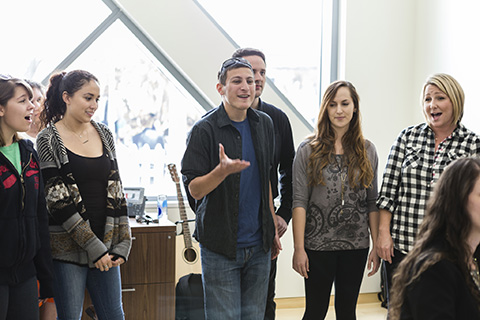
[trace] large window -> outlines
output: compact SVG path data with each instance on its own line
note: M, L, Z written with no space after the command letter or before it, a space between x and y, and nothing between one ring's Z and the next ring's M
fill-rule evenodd
M0 52L0 72L37 81L41 81L61 63L85 38L91 34L103 20L107 18L111 11L102 1L96 0L68 1L62 0L19 0L15 1L0 1L0 19L1 23L0 40L2 44Z
M331 66L325 59L322 64L322 55L329 58L332 46L332 21L333 1L322 0L316 1L307 0L285 1L281 2L275 1L242 0L241 4L222 0L197 0L232 40L237 46L259 48L266 54L267 64L267 75L273 83L292 103L295 108L313 125L318 114L321 91L329 83Z
M31 79L39 82L48 78L57 68L69 70L84 69L93 73L100 80L101 98L94 120L107 124L115 136L119 165L124 186L143 186L148 197L163 193L176 196L175 186L165 166L169 163L179 164L184 151L187 134L194 123L204 114L205 110L163 65L155 55L125 25L119 18L124 16L112 14L112 9L99 0L72 1L52 0L22 0L0 3L3 25L9 25L11 32L1 32L0 41L13 45L0 53L0 73L9 74L16 77ZM39 25L46 29L40 30Z
M147 195L164 194L175 194L175 186L171 181L168 169L165 167L169 163L179 163L184 151L187 132L205 111L178 83L172 76L130 31L118 20L106 31L71 65L70 69L88 69L100 79L101 92L100 106L95 115L95 120L106 123L115 134L119 165L124 186L145 186Z
M166 169L168 162L179 164L184 151L186 136L191 127L211 106L194 83L178 70L173 60L162 53L160 48L111 0L91 0L75 1L53 0L0 1L0 8L3 30L0 34L0 40L3 45L0 51L0 72L19 77L46 83L49 75L58 69L66 70L85 69L96 75L100 81L101 91L100 105L94 120L106 123L115 135L119 164L124 185L132 187L141 186L146 188L146 194L150 196L165 193L172 196L177 193ZM204 10L236 45L261 48L267 55L269 81L291 100L291 108L297 108L307 121L313 124L318 111L319 100L325 67L321 58L324 54L325 12L330 10L326 4L336 0L309 1L301 0L280 5L275 1L262 1L246 0L241 4L216 0L190 0ZM269 14L256 14L263 11Z

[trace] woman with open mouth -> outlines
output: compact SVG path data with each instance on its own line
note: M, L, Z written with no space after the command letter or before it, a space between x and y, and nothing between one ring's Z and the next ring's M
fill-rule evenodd
M423 220L426 204L434 186L446 166L458 158L480 154L480 137L465 127L461 122L464 111L464 93L462 87L452 76L445 74L436 74L429 77L425 82L421 96L423 111L426 122L406 128L401 132L391 148L384 174L377 204L380 210L379 236L376 244L378 256L383 259L386 273L387 287L391 287L392 274L399 263L412 248L420 225Z
M11 319L39 319L39 292L37 286L37 278L40 284L40 300L53 297L52 259L50 249L47 211L43 184L39 164L39 159L31 141L19 138L18 132L24 132L28 130L32 121L34 107L31 100L33 96L31 87L23 80L0 75L0 241L2 245L0 252L0 320Z

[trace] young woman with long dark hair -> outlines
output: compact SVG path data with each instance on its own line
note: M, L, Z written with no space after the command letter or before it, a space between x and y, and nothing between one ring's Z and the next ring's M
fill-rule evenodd
M37 136L37 146L41 161L41 168L44 175L47 203L50 214L50 228L52 252L54 261L54 284L57 295L55 301L59 319L79 319L81 315L85 288L88 290L99 319L124 319L121 297L121 283L119 265L126 261L130 250L131 238L125 199L118 170L113 135L106 126L91 120L98 107L100 90L97 78L89 72L81 70L75 70L68 73L62 72L51 77L42 118L47 127Z
M393 286L391 292L391 300L389 310L389 319L393 320L402 319L480 319L480 280L478 263L474 257L474 253L480 242L480 159L475 157L458 159L446 167L435 187L427 206L424 219L420 227L414 247L406 256L399 265L393 277Z
M294 247L293 268L305 278L306 308L303 319L324 319L328 309L332 284L335 283L335 307L337 319L355 319L356 304L367 258L372 275L378 270L379 260L374 250L368 256L370 232L376 241L378 225L378 211L375 204L377 196L377 173L378 157L373 143L363 138L360 121L359 97L354 86L348 81L336 81L328 87L323 97L315 133L304 141L298 149L293 168L293 221Z

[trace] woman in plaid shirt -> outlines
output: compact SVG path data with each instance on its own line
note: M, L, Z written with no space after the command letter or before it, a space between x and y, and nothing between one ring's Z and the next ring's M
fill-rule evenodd
M457 158L471 156L480 152L480 137L466 128L461 123L464 107L464 93L458 82L448 74L435 74L428 78L423 88L422 97L423 112L427 122L414 126L408 127L401 132L391 148L384 173L383 180L377 203L380 213L379 235L376 243L378 256L385 260L388 288L390 288L392 274L398 264L412 247L419 227L423 219L425 207L433 186L447 165Z

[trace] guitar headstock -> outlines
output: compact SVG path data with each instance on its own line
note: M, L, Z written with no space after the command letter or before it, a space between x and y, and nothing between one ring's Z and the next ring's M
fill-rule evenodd
M172 163L171 163L167 165L168 168L173 182L178 183L180 181L178 175L176 167L176 165Z

